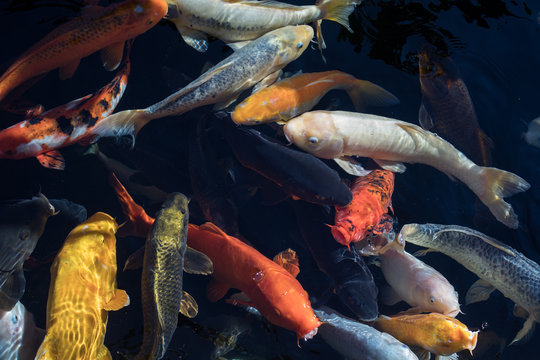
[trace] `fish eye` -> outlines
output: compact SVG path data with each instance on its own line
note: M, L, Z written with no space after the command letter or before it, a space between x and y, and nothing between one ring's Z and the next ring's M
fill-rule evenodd
M297 47L299 49L303 47L303 43L302 42L298 42Z
M13 313L11 320L13 324L16 324L19 320L18 316L14 314Z
M319 143L317 142L319 141L317 137L313 137L313 136L309 138L308 141L313 144Z
M432 296L430 298L430 303L433 303L431 304L435 303L436 299Z

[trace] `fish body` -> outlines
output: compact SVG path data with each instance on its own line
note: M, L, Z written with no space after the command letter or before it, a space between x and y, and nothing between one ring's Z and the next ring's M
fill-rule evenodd
M77 143L88 144L93 138L91 131L101 119L111 114L120 100L125 90L130 70L129 56L126 54L122 67L112 81L95 93L73 101L69 103L39 114L33 114L25 120L0 131L0 158L15 159L21 159L35 156L43 166L56 169L63 169L65 164L62 156L57 149Z
M99 136L137 135L138 131L150 121L157 118L181 114L204 105L215 104L218 108L227 106L242 92L267 77L275 77L285 65L299 57L307 47L313 35L313 29L305 24L300 26L289 26L275 30L262 36L231 55L204 73L185 87L161 101L145 109L121 111L108 117L96 127L94 133Z
M450 57L443 58L428 50L419 53L419 67L422 96L422 102L419 113L419 120L423 128L437 134L452 144L476 164L486 166L491 166L491 149L493 145L490 139L480 129L472 101L467 88L460 75L457 67Z
M165 202L156 217L146 242L141 283L142 301L144 320L144 327L143 344L135 359L160 359L164 356L170 341L177 326L178 318L182 296L182 287L184 259L186 248L188 217L188 200L183 194L173 193Z
M374 327L391 335L400 341L412 347L419 347L437 355L450 355L463 350L469 350L472 352L476 346L478 335L478 331L474 332L470 331L465 325L456 319L436 313L428 314L404 315L392 317L381 316L374 324Z
M35 249L38 240L42 235L48 218L55 214L55 210L43 193L28 200L19 200L0 205L0 310L9 311L14 307L24 294L26 281L23 272L23 263Z
M337 172L329 167L319 159L309 154L288 147L276 141L253 129L236 128L226 132L226 138L235 155L242 165L249 168L282 187L286 193L306 201L319 204L333 205L337 204L342 205L348 204L352 198L351 192L342 180Z
M378 290L370 270L358 252L355 247L347 248L331 240L331 234L327 224L330 220L322 207L304 202L294 200L292 204L295 211L297 222L302 236L320 270L328 275L332 282L333 291L346 306L360 319L364 321L374 321L378 315L378 307L377 298Z
M524 138L526 142L530 145L540 148L540 118L536 118L529 123L527 132L523 135Z
M0 101L14 88L29 79L57 68L61 68L61 77L70 77L76 69L81 59L103 48L102 58L106 67L110 70L114 70L118 65L122 57L124 42L146 31L156 24L167 13L167 3L163 0L128 0L123 2L110 5L104 8L94 7L85 14L62 25L54 30L18 58L16 62L7 69L0 79Z
M337 159L350 155L370 157L376 161L384 168L395 171L405 171L401 162L426 164L460 180L472 190L498 220L510 228L517 228L519 223L511 205L505 202L503 198L527 190L530 186L527 182L515 174L494 168L478 166L449 143L435 134L409 123L389 118L367 114L336 111L312 111L289 121L283 129L287 138L301 148L319 157Z
M361 360L393 360L397 359L410 360L418 359L418 357L405 345L389 334L381 332L370 326L347 318L342 316L333 310L328 308L323 307L319 310L315 310L316 315L323 321L319 331L324 340L333 348L345 357L350 359Z
M391 249L380 255L381 269L387 281L395 293L394 299L389 293L383 301L391 305L401 299L407 302L416 312L435 312L454 317L460 312L460 308L457 294L454 288L442 274L405 251L401 252L393 249Z
M419 224L407 224L401 230L399 236L405 241L446 254L480 277L480 280L473 284L466 296L467 304L488 299L491 292L497 289L502 292L504 296L512 300L528 312L528 317L523 328L515 337L514 342L524 338L533 328L535 322L540 322L540 266L514 249L482 233L468 228L455 225Z
M324 72L300 74L280 81L253 94L237 105L231 117L236 124L243 125L252 125L275 121L284 122L312 109L328 91L338 89L346 90L357 111L363 110L366 105L384 106L397 104L399 102L396 97L371 82L357 79L351 75L337 70Z
M318 1L317 5L297 6L276 1L230 0L167 0L171 5L176 6L176 14L169 15L168 19L174 23L186 43L202 53L208 49L207 34L228 43L237 43L240 47L247 41L254 40L273 30L290 25L297 25L306 24L325 19L336 21L352 32L349 26L348 19L354 8L362 0L326 0ZM322 39L319 25L317 37Z
M231 287L241 290L248 297L250 301L232 300L233 303L251 306L257 309L269 322L295 332L298 338L309 339L315 335L320 324L311 307L307 293L293 275L283 267L267 258L252 247L233 237L227 235L214 225L209 222L199 227L191 224L188 233L188 245L205 254L211 259L214 265L213 281L210 285L207 292L211 301L216 301L223 297Z
M28 312L22 303L17 302L15 306L9 311L0 310L0 359L5 360L27 360L34 359L37 350L45 335L45 331L36 327L33 316L30 312Z
M391 198L394 186L394 174L390 171L377 169L366 175L361 177L357 177L353 183L351 189L353 196L351 203L342 207L336 206L335 223L332 227L332 234L335 240L343 245L349 246L349 244L361 241L378 225L391 207Z
M98 212L70 232L51 266L51 280L47 303L46 336L37 353L36 359L112 359L109 351L103 344L106 328L108 311L120 309L129 304L129 298L125 292L116 288L116 242L115 233L118 227L113 218L106 214Z

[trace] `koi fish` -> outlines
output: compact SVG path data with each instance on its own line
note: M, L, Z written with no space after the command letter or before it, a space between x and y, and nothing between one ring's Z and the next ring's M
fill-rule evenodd
M399 236L403 241L428 248L424 253L431 251L439 251L449 256L480 277L471 287L466 294L466 304L487 300L492 292L496 289L502 292L504 296L514 301L517 306L529 313L523 327L518 333L511 344L525 338L533 332L535 322L540 322L540 266L511 247L477 231L464 227L455 225L419 224L406 224L401 230Z
M267 258L256 250L238 239L228 235L212 223L206 223L200 226L188 224L188 246L199 252L208 256L213 264L213 280L208 287L207 294L211 302L215 302L224 297L230 288L236 288L242 291L245 295L228 300L231 304L255 307L269 322L296 332L298 339L303 338L307 340L315 336L320 323L313 313L307 293L295 277L299 273L298 262L295 252L290 250L277 255L273 261ZM145 236L145 232L150 228L154 220L145 213L143 208L137 205L117 180L113 179L113 184L118 195L124 211L133 230L132 235ZM233 266L230 259L234 259Z
M316 22L317 33L320 49L325 47L320 25L323 19L336 21L352 33L348 20L349 15L353 12L355 6L363 0L318 0L316 5L306 6L297 6L274 1L236 0L167 0L172 8L176 7L176 11L169 11L168 19L175 24L182 37L187 44L200 52L205 52L208 48L207 40L209 35L228 43L233 49L237 49L267 33L273 30L290 25L298 25Z
M531 186L524 179L512 173L495 168L478 166L452 145L435 134L425 130L418 126L402 121L374 115L339 111L314 111L306 113L289 121L284 127L284 132L288 140L304 150L322 158L339 159L354 167L360 166L346 156L360 156L371 157L384 169L396 172L404 172L405 166L400 162L421 163L429 165L463 182L487 206L498 221L513 229L518 227L519 222L512 206L502 199L526 190ZM347 171L351 170L346 166L342 166Z
M379 316L377 298L378 290L371 273L363 258L357 251L355 247L349 249L331 240L330 230L327 225L329 216L322 207L300 201L292 201L292 205L295 212L298 225L302 236L320 270L329 276L332 282L332 292L336 294L342 303L348 307L361 321L374 321Z
M391 209L391 198L394 186L394 174L386 170L373 170L372 172L362 177L356 178L351 188L353 196L351 203L345 206L336 206L335 221L335 225L331 226L334 239L341 244L347 246L351 243L359 242L380 223L383 217L387 216L388 209Z
M309 339L316 335L320 322L314 314L307 293L295 277L299 273L297 255L291 250L284 255L275 257L274 261L280 261L281 266L266 257L250 246L234 237L228 235L211 223L205 223L199 227L192 224L188 232L188 244L195 249L208 255L214 264L213 280L206 291L210 301L215 302L223 297L231 287L241 290L248 298L234 297L227 301L235 305L251 306L257 309L269 322L295 332L298 338Z
M252 125L274 121L283 123L313 108L327 92L336 89L346 90L357 111L362 111L366 105L373 106L388 106L398 104L399 100L395 96L378 86L368 81L360 80L349 74L335 70L325 72L301 74L282 80L251 95L235 107L231 117L236 124L243 125Z
M310 154L290 148L276 141L253 129L237 128L233 129L225 129L225 136L235 155L242 165L251 169L280 186L285 192L295 198L314 203L326 205L346 205L352 200L352 194L348 187L342 180L338 173L319 159Z
M105 69L112 70L117 68L122 58L125 41L135 37L153 27L167 12L167 4L165 0L128 0L104 8L95 6L89 8L85 14L62 25L48 34L36 44L19 57L17 61L7 69L0 79L0 102L13 89L25 81L60 67L60 77L64 79L72 76L79 64L81 59L97 51L102 49L102 59Z
M386 287L382 293L382 302L389 305L393 305L402 300L406 301L412 308L406 311L410 313L429 312L435 312L449 316L454 317L460 312L460 306L458 300L458 295L454 288L443 275L436 270L405 251L399 251L392 248L379 255L381 269L386 280L392 288ZM394 247L399 245L392 243Z
M205 105L216 104L216 108L224 108L234 101L241 92L258 83L264 84L273 82L279 75L283 67L300 56L307 47L313 35L313 29L305 24L300 26L289 26L269 32L233 54L210 69L182 89L163 100L145 109L125 110L109 116L96 126L94 133L98 136L117 136L128 135L135 138L140 130L151 120L162 117L182 114L188 111Z
M491 156L492 140L480 129L472 101L467 88L460 75L457 67L449 56L445 58L439 56L432 51L426 49L418 55L422 101L419 111L419 122L424 129L436 133L453 145L475 163L484 166L491 166Z
M428 352L438 355L451 355L463 350L469 350L471 353L475 349L478 337L478 331L472 332L462 323L456 319L436 313L428 314L404 315L394 317L380 316L375 322L373 326L377 329L385 332L411 347L419 347Z
M45 331L36 327L33 315L26 309L22 303L17 302L15 306L9 311L0 310L0 358L4 360L30 360L34 358L39 347L45 335Z
M410 360L417 360L418 358L407 346L388 333L381 332L370 326L357 321L352 320L341 315L329 308L322 306L320 310L315 310L316 315L323 321L319 331L324 340L334 349L348 359L367 360L375 359L380 360L393 360L397 359Z
M27 119L0 131L0 158L15 159L36 157L42 166L62 171L65 167L65 160L57 149L77 143L86 145L94 140L91 130L105 117L113 112L125 90L130 70L129 54L125 55L122 67L111 82L96 92L66 104L42 113L35 112ZM126 52L129 52L130 44L126 45Z
M23 296L26 282L23 271L24 262L34 250L38 240L42 235L48 218L55 214L55 209L43 194L38 195L29 200L18 200L3 204L0 208L0 310L10 311Z
M177 326L179 312L189 317L193 317L197 314L198 308L197 303L189 294L182 290L182 285L188 222L188 200L183 194L173 193L164 203L155 220L146 242L142 275L141 279L142 301L144 320L144 330L142 347L134 359L161 359L165 354Z
M47 303L46 336L37 353L36 359L111 359L109 351L103 344L106 328L108 311L118 310L129 304L129 298L125 291L116 288L116 241L115 234L118 226L112 217L104 213L98 212L70 232L51 266L51 280Z

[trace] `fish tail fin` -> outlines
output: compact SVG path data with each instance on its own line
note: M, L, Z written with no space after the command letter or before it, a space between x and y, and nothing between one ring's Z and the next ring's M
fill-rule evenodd
M145 237L151 228L154 220L148 216L143 208L136 203L118 179L114 173L111 173L110 184L116 192L118 200L122 208L122 210L127 219L125 223L122 224L118 232L118 236L123 237L128 236Z
M361 3L362 0L318 0L316 4L321 12L321 18L337 22L346 28L351 34L353 31L350 27L348 18L353 11L356 5Z
M132 147L134 146L136 137L138 133L152 118L149 113L142 109L135 110L127 110L115 113L103 119L91 129L91 134L95 136L93 140L94 142L101 137L117 137L126 135L132 137Z
M365 109L366 106L374 106L381 107L399 104L399 99L388 91L377 85L368 81L355 79L350 87L346 90L354 106L356 111L361 112Z
M478 195L480 199L490 210L493 215L501 222L512 229L516 229L519 224L517 217L511 205L504 201L503 198L528 190L530 188L530 184L520 177L512 173L492 167L479 167L480 178L482 179L478 191L473 191Z

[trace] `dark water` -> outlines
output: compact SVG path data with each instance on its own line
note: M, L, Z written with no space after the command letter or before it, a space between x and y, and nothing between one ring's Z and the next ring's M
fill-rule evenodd
M429 222L473 227L510 245L540 263L540 149L528 145L521 139L528 122L540 115L540 27L537 21L540 5L539 1L466 0L444 1L391 1L369 0L358 6L350 19L353 35L328 20L322 24L328 48L324 53L326 65L315 48L310 49L284 70L294 73L339 69L382 86L400 98L400 105L383 109L372 108L370 112L417 124L421 95L415 54L428 42L453 58L471 95L481 128L494 142L494 166L517 174L531 183L531 189L509 199L520 219L520 228L512 231L489 217L480 227L474 225L474 196L463 184L451 181L442 173L423 165L409 165L406 172L397 176L392 206L400 224ZM235 324L244 330L234 351L226 358L271 359L336 358L336 353L317 337L296 347L296 334L276 327L223 301L214 304L206 301L205 288L209 278L185 275L184 286L199 302L199 314L193 321L182 318L167 355L171 359L208 359L214 348L213 341L226 327ZM218 63L232 52L219 41L211 41L208 53L198 53L185 44L171 24L163 22L137 38L132 49L132 72L126 92L117 110L146 107L162 99L198 76L205 62ZM40 190L50 198L66 198L85 206L90 214L102 210L123 221L122 212L108 183L108 171L94 155L83 156L84 148L77 145L61 150L67 161L65 172L42 168L36 160L0 160L0 199L28 198ZM110 155L139 168L143 173L138 182L155 185L167 192L178 191L192 195L188 165L188 146L193 123L205 118L210 125L216 122L210 108L194 110L179 117L156 120L142 130L133 151L129 150L129 140L104 140L99 145ZM289 246L298 252L301 268L299 279L311 296L320 296L326 289L329 281L319 271L299 235L291 206L286 202L270 206L262 205L260 195L245 200L238 217L240 233L269 258ZM81 3L67 1L3 1L0 6L0 34L1 40L0 71L4 71L20 54L63 21L78 14ZM72 80L60 81L54 70L27 92L27 98L49 109L90 93L106 84L114 75L102 69L98 54L84 59ZM38 326L44 328L49 264L46 260L56 253L74 224L59 216L51 218L33 256L40 261L26 272L27 290L21 302L35 315ZM129 307L110 313L105 343L115 358L137 351L142 335L142 321L139 292L140 271L118 272L118 286L128 292L132 301ZM524 322L512 315L513 303L495 291L487 302L461 307L465 314L457 317L472 329L486 327L485 332L510 342ZM476 276L445 256L435 253L424 260L445 275L458 291L461 302ZM497 355L498 342L476 359L502 359L537 358L540 348L540 331L524 345L507 347ZM353 111L352 105L344 93L332 92L321 101L317 109L331 108ZM129 254L142 244L143 239L118 239L118 262L121 266ZM230 150L214 129L212 150L222 159L232 159ZM159 204L140 194L133 195L151 214ZM20 117L2 111L2 128L19 121ZM192 200L191 222L203 223L202 212ZM385 284L380 271L372 267L378 285ZM351 315L332 297L329 302L345 314ZM381 312L387 314L398 309L381 306Z

